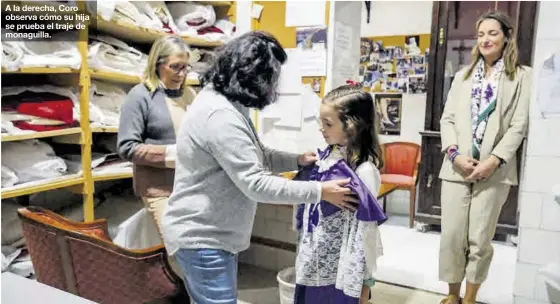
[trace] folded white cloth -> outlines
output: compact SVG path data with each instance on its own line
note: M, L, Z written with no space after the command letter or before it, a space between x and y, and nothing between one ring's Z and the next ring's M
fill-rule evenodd
M181 32L188 33L190 29L195 31L200 29L214 25L216 21L216 15L214 9L211 5L202 5L189 2L171 2L167 4L169 9L177 26Z
M90 87L92 91L90 102L90 121L103 125L110 126L119 126L120 112L126 96L126 92L120 87L105 82L97 81L92 81L92 86Z
M2 59L1 66L9 71L17 70L21 65L24 55L23 50L19 47L17 43L8 41L2 41ZM4 29L1 30L4 31Z
M3 53L2 62L2 66L11 70L27 67L66 67L76 69L80 67L81 63L81 57L76 45L77 37L77 32L61 32L52 35L54 36L48 41L2 41ZM2 31L11 32L8 30L2 29Z
M3 188L6 187L10 187L18 183L19 181L18 177L17 176L14 171L7 167L3 165L1 167L1 185ZM4 206L2 203L2 207Z
M89 12L94 14L106 21L112 21L134 25L147 28L151 28L154 26L158 27L149 17L138 9L131 1L119 0L106 0L102 1L86 1L86 6Z
M30 130L22 130L14 126L12 122L10 121L6 121L2 120L1 123L1 133L4 134L18 134L33 133L36 131Z
M150 22L149 27L153 29L159 30L170 33L179 33L179 30L174 22L173 18L166 5L164 1L134 1L133 4L143 13L149 18Z
M147 66L147 55L142 53L136 49L129 46L120 40L112 37L99 35L90 37L94 41L89 45L88 56L88 64L94 69L111 71L131 75L138 76L142 75Z
M2 154L2 166L6 166L16 174L20 183L22 183L50 178L59 177L63 175L67 172L67 167L63 159L57 156L51 146L44 142L37 140L24 140L26 141L8 142L3 143L1 148Z

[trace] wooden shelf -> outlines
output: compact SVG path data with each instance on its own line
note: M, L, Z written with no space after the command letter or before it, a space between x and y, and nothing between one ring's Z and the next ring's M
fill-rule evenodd
M96 17L96 21L94 23L97 29L103 32L108 33L116 37L127 41L131 41L139 43L152 43L159 38L169 34L162 31L158 31L153 29L148 29L125 23L121 23L103 20L102 18ZM189 44L193 46L206 47L222 46L224 43L220 41L211 42L200 38L182 36L183 39Z
M69 68L64 68L36 67L30 67L28 68L21 68L17 70L9 71L3 68L2 69L2 73L5 74L64 74L79 73L79 70L77 70Z
M200 86L200 81L198 79L194 80L190 79L187 79L186 84L190 86Z
M81 134L81 128L77 127L75 128L71 128L59 130L28 133L22 134L13 134L15 135L7 134L3 134L1 137L1 141L4 142L24 140L51 137L67 135L76 134Z
M207 5L211 5L215 7L228 7L232 5L233 5L232 1L193 1L196 2L199 4Z
M192 46L205 47L215 47L224 45L224 42L220 41L208 41L197 37L193 37L181 36L188 44Z
M132 178L133 174L132 172L132 168L129 169L129 170L121 172L109 173L98 173L94 172L92 173L94 182L105 181L115 180L122 179Z
M136 84L141 82L141 78L137 76L128 75L110 71L92 70L90 68L90 74L92 79L101 80L119 83L132 84Z
M91 129L93 133L118 133L118 127L114 126L99 126L93 127L93 125Z
M67 175L41 183L34 182L34 185L25 185L27 184L16 185L12 187L2 189L1 199L3 199L26 195L51 190L63 188L78 185L84 183L84 178L79 175L73 174L71 175Z

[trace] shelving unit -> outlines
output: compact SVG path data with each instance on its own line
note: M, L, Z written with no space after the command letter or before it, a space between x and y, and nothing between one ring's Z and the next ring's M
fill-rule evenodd
M40 67L30 67L28 68L21 68L17 70L11 71L2 68L2 73L5 74L66 74L79 73L79 70L68 68L62 68Z
M54 131L38 132L10 135L2 135L1 141L5 142L52 137L57 142L80 144L81 150L83 175L66 175L59 178L18 185L2 189L1 198L4 199L57 189L65 188L73 192L83 194L84 218L88 222L94 219L94 203L93 198L95 182L132 178L132 168L125 168L121 171L108 173L98 173L92 172L92 138L94 133L118 133L118 127L99 127L90 125L89 106L89 90L92 79L116 83L135 85L141 82L140 77L109 71L89 69L87 62L89 27L93 28L127 42L138 44L152 44L156 39L169 34L159 31L137 27L130 24L106 21L98 18L91 25L78 31L77 47L83 60L79 69L42 67L24 68L13 71L2 70L2 74L73 74L78 76L78 80L80 107L80 127ZM199 3L212 5L227 15L231 21L235 23L235 1L195 1ZM223 42L211 42L195 37L182 37L192 47L214 47L221 46ZM85 2L81 0L77 2L79 12L86 13ZM199 80L187 80L187 85L196 86L200 85Z
M31 183L33 185L25 184L17 185L8 188L2 189L2 193L1 198L3 199L26 195L44 191L57 189L80 185L84 183L84 178L78 175L72 174L70 175L66 175L59 178L48 180L49 181Z
M105 181L121 179L132 178L132 168L128 169L130 170L123 170L123 172L108 173L104 173L100 174L93 173L93 180L97 182L101 181Z
M53 131L33 132L32 133L16 134L12 135L4 134L1 137L1 141L4 142L17 141L31 139L36 139L41 138L61 136L75 134L79 134L83 131L78 127L76 128L71 128Z

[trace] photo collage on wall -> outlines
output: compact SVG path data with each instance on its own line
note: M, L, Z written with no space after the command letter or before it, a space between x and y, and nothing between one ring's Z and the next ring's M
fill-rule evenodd
M396 45L384 45L382 41L374 38L361 38L360 76L363 87L370 88L371 93L396 93L421 94L426 92L427 66L428 49L422 51L420 47L420 36L400 36L398 40L403 42Z

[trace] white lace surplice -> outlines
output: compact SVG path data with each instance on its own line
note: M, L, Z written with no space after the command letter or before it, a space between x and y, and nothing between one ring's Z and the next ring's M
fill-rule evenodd
M376 269L376 261L383 253L381 240L377 222L367 222L358 220L354 212L346 211L341 211L325 217L321 212L318 223L311 233L307 230L311 208L321 208L317 205L306 205L303 216L303 227L301 231L296 262L296 284L311 286L322 286L335 285L336 289L342 290L348 296L359 299L364 280L372 279ZM362 163L355 172L375 198L381 184L379 171L371 162ZM320 172L326 171L338 161L344 158L343 153L340 149L335 149L324 159L317 162Z

